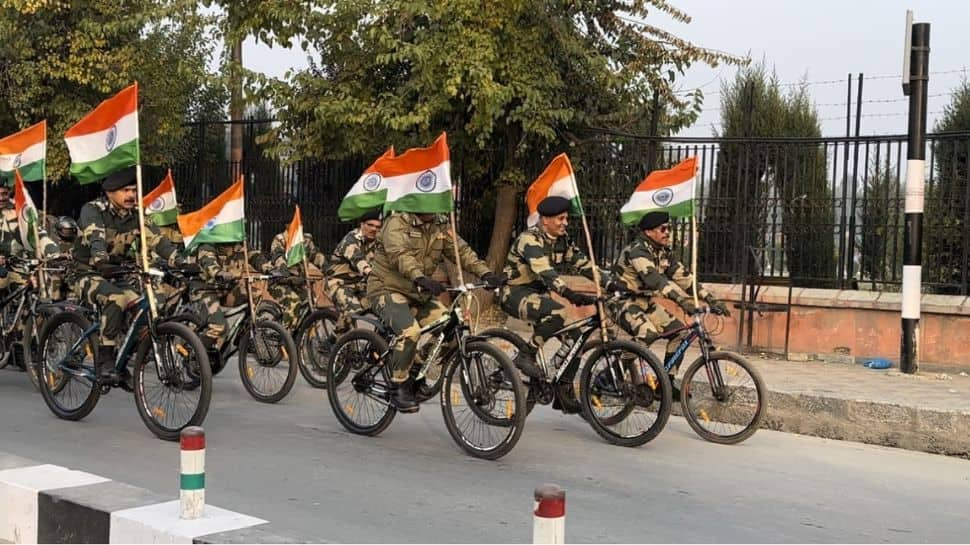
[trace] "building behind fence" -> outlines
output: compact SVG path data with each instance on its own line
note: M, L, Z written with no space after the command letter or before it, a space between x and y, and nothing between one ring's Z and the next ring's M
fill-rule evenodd
M697 189L700 279L734 284L753 276L788 278L797 286L897 291L901 283L904 225L905 136L759 139L655 138L591 130L568 152L576 174L597 257L606 266L633 234L619 223L618 210L651 167L664 169L693 154L699 162ZM283 230L292 216L294 201L302 206L305 229L313 234L323 248L332 248L352 225L340 222L335 213L341 199L373 157L335 161L303 160L287 164L261 154L256 138L270 121L249 121L245 123L246 152L242 164L230 164L225 146L228 123L197 123L189 125L195 145L189 159L171 166L183 211L194 210L229 186L238 171L246 175L248 231L253 244L266 249L273 235ZM970 134L928 134L923 272L924 290L936 293L967 295L970 242ZM494 215L494 191L489 178L471 180L464 173L460 157L452 157L453 178L460 189L457 207L460 234L483 256L488 249ZM681 220L675 224L675 240L683 260L690 260L690 227ZM164 177L164 167L145 167L146 191ZM536 158L527 175L534 178L555 154ZM524 226L524 202L520 197L517 230Z

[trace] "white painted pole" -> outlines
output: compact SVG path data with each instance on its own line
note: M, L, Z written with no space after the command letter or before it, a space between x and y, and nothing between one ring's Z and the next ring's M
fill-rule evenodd
M203 517L205 502L205 434L203 428L196 426L192 426L183 429L180 436L181 456L180 495L180 518L186 520L193 520Z
M547 544L560 545L565 543L565 491L556 484L546 483L536 488L534 494L534 521L533 544Z

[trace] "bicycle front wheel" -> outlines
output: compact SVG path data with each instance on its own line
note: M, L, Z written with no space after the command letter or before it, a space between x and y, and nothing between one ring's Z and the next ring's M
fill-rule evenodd
M40 377L40 388L43 399L53 413L60 418L68 420L79 420L89 415L99 401L100 391L96 378L94 357L98 349L97 332L83 338L84 333L91 325L87 318L78 313L67 311L56 314L46 321L40 334L38 370Z
M206 352L198 336L183 324L175 322L164 322L156 325L154 344L150 335L140 343L134 365L134 390L136 407L141 418L150 431L161 439L171 441L178 440L182 429L189 426L201 425L207 414L211 398L212 386L212 372Z
M327 308L314 310L301 324L296 333L296 341L299 352L299 369L305 380L313 387L322 389L326 388L327 365L336 340L334 331L338 316L334 309Z
M333 411L338 420L350 432L361 435L376 436L388 427L396 415L396 409L390 402L390 376L380 356L388 351L387 342L372 330L354 329L340 337L333 349L328 366L327 380L328 398Z
M656 437L666 425L672 409L672 391L669 380L660 363L653 354L635 343L616 340L597 346L590 355L583 368L580 381L580 392L582 409L587 421L598 434L612 444L631 447L643 445Z
M708 361L700 357L689 366L683 377L681 392L681 404L685 418L694 431L706 441L723 444L735 444L745 440L755 433L763 420L767 405L767 389L763 380L756 368L742 356L729 352L712 352Z
M266 403L275 403L283 399L293 387L296 377L298 364L297 350L293 338L280 323L269 320L257 320L255 326L248 329L240 339L238 358L239 373L245 389L257 400Z
M455 350L445 368L443 386L440 394L443 415L446 426L453 439L465 452L475 457L492 460L498 459L510 452L521 436L527 415L526 394L517 370L504 352L495 346L485 342L470 342L466 344L466 355L462 355L460 350Z

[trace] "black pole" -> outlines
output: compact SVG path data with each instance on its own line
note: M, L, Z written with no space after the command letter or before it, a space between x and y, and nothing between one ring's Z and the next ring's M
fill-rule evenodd
M853 154L853 172L851 192L851 204L848 208L851 212L849 220L847 243L847 269L846 278L850 289L857 289L857 284L855 280L855 244L857 211L858 177L861 124L864 74L859 73L858 77L855 124L855 140Z
M659 91L655 90L652 102L651 117L649 133L651 137L648 143L647 174L656 169L656 156L657 138L659 137L660 99Z
M845 275L848 268L846 263L847 231L847 216L848 196L847 192L848 186L849 153L850 149L851 125L852 89L852 74L850 73L847 78L846 128L846 140L844 146L843 161L842 203L839 224L839 253L837 279L840 289L845 289Z
M912 374L918 372L919 358L919 334L921 279L922 231L924 203L925 136L926 132L930 27L929 23L917 23L912 26L912 36L907 166L905 197L905 221L903 265L902 332L900 368L902 372Z

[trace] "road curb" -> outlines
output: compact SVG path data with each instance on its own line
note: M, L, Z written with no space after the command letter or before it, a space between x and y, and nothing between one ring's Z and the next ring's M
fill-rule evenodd
M25 543L298 543L312 541L276 532L270 523L261 519L208 505L202 518L195 520L180 520L178 499L88 473L26 459L0 452L0 502L9 507L0 511L0 542Z

